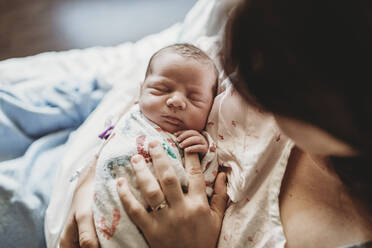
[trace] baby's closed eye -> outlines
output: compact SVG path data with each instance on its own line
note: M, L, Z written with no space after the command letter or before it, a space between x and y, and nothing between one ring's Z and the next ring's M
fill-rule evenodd
M191 99L196 99L197 100L202 98L201 94L195 93L190 93L186 95L188 96L187 97Z
M164 92L168 92L169 90L169 88L164 86L156 86L152 87L152 88L158 91Z

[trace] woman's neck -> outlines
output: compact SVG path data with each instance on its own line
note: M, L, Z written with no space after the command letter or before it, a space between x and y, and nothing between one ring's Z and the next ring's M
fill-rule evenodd
M326 203L328 206L337 208L338 209L343 209L353 203L348 200L350 198L348 192L339 178L331 168L328 159L324 157L321 157L305 153L303 153L303 161L307 166L303 169L303 173L307 174L306 181L311 187L311 191L308 191L316 198L323 203Z
M358 209L359 214L361 211L367 213L364 209L363 204L357 199L351 195L336 173L332 168L330 161L327 157L322 157L314 155L304 153L304 156L308 156L314 166L311 171L314 173L315 179L319 183L315 184L318 185L319 195L324 195L330 200L330 204L334 203L335 207L343 209L343 208L350 207L353 209Z
M372 225L367 220L366 212L361 211L361 207L351 198L346 189L336 174L329 168L327 159L309 155L294 147L289 161L286 173L283 180L280 197L280 210L284 228L289 244L292 243L293 247L307 247L302 242L306 242L297 238L300 234L307 233L309 239L324 241L324 244L333 244L327 247L335 247L372 239ZM326 236L328 240L323 240Z

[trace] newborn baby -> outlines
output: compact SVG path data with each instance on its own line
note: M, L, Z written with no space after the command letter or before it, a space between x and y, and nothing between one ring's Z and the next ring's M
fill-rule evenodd
M215 152L216 147L209 135L204 130L216 91L218 74L213 62L203 51L190 44L176 44L161 49L152 56L149 63L144 81L141 86L139 102L132 107L115 125L104 132L101 137L107 140L99 156L96 172L94 203L94 220L101 247L148 247L144 237L128 217L123 208L116 190L116 179L123 176L127 179L130 189L137 199L147 208L147 204L142 197L136 182L130 162L131 157L137 154L142 155L153 174L154 172L148 150L148 143L153 140L159 140L169 156L173 167L185 191L187 190L188 183L183 164L183 152L194 152L199 154L207 188L207 194L211 195L218 166ZM148 211L156 211L164 207L166 203L159 203L158 207Z

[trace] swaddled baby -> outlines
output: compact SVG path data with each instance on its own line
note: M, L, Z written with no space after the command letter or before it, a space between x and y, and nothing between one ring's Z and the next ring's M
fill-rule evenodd
M149 207L141 195L134 176L130 161L131 157L137 154L142 155L150 169L154 173L150 156L148 150L148 143L153 140L160 141L169 158L176 173L180 180L183 189L187 189L188 183L183 164L183 152L198 152L200 158L207 188L207 194L211 196L213 183L217 173L216 145L207 133L203 131L216 93L218 74L213 62L205 53L193 45L185 44L176 44L161 49L152 56L149 63L144 81L141 86L139 102L132 107L115 125L102 134L106 142L99 156L96 173L94 204L94 220L101 247L147 247L147 243L137 228L128 217L123 208L116 190L116 178L123 176L127 179L131 191L144 206ZM164 207L166 203L160 203L153 210L157 210Z

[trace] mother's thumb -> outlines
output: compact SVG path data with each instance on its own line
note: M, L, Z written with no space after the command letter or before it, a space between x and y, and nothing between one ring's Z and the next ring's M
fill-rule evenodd
M227 191L226 179L226 175L224 172L220 172L217 176L215 183L214 189L214 193L212 196L210 205L211 209L215 211L219 216L222 220L222 218L226 209L227 202L228 198Z

